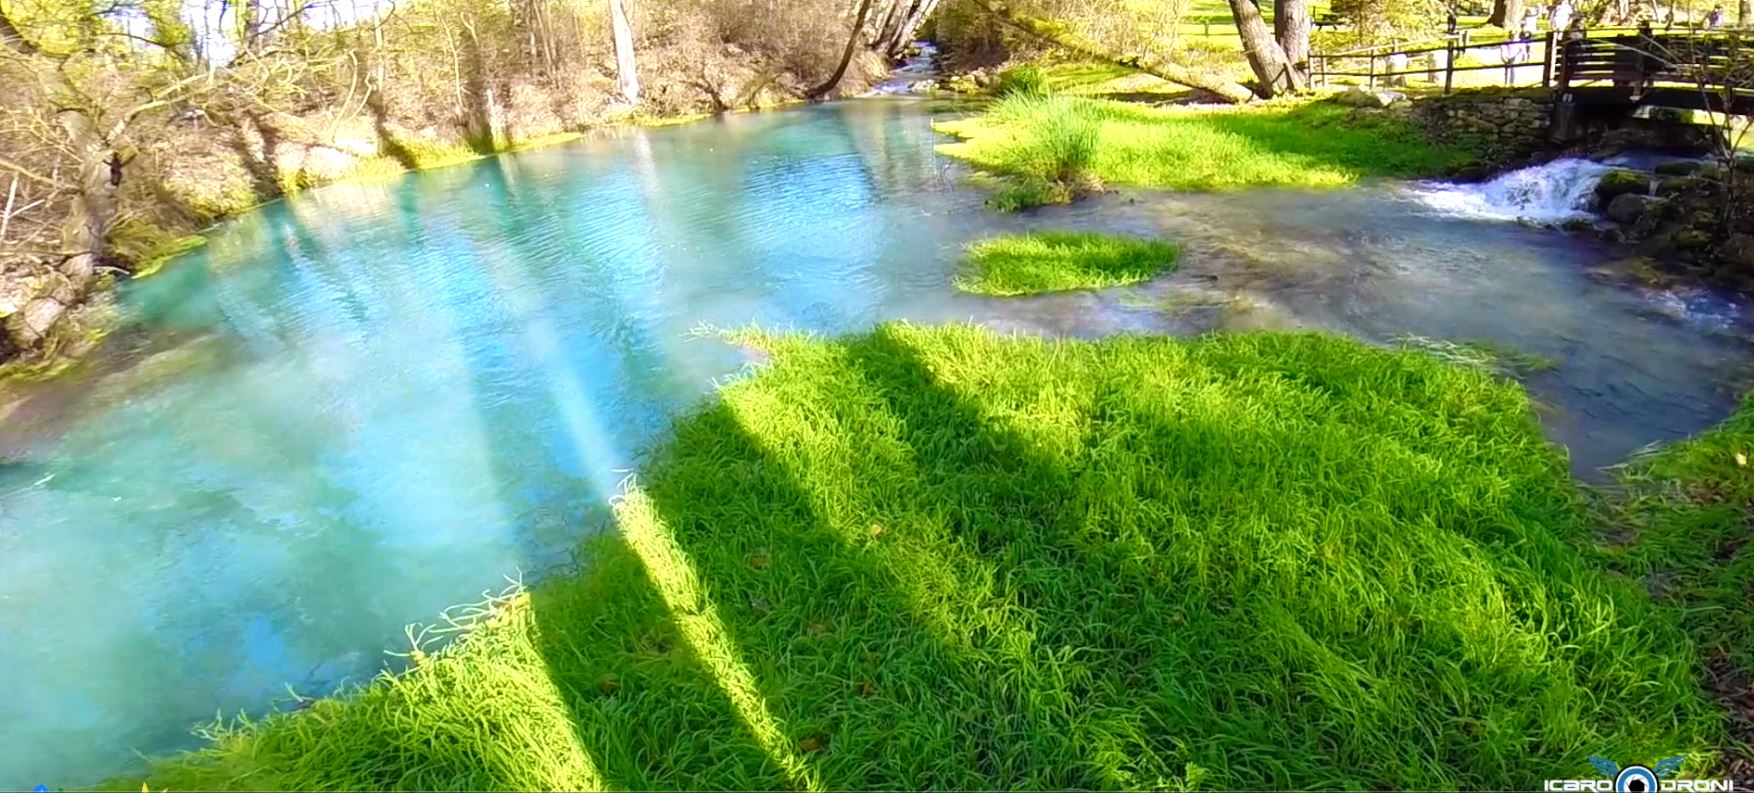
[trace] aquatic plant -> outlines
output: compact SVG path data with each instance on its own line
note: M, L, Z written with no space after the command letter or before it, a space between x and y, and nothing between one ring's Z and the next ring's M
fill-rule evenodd
M1085 232L1061 231L1040 231L983 239L968 246L963 272L956 277L955 284L961 291L998 296L1007 296L1082 289L1094 289L1142 282L1174 268L1180 249L1169 241Z
M1412 334L1402 334L1392 339L1398 346L1408 349L1417 349L1454 364L1479 368L1492 373L1511 376L1551 370L1558 366L1558 360L1552 357L1526 352L1507 345L1486 340L1451 341Z
M157 763L150 784L173 789L740 788L1511 788L1586 771L1585 755L1709 758L1723 741L1722 714L1701 695L1692 647L1672 613L1592 561L1594 533L1558 454L1538 433L1526 396L1514 383L1421 354L1306 333L1084 341L1007 337L976 328L888 325L842 340L744 332L734 340L767 351L769 363L723 388L717 401L679 422L617 509L618 532L587 542L584 574L551 579L480 612L459 642L349 696L218 734L213 748Z

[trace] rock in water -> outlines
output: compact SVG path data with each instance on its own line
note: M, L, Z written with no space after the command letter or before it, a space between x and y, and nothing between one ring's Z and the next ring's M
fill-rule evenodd
M1621 193L1610 200L1607 205L1606 214L1610 219L1623 224L1634 224L1652 208L1663 200L1640 193Z
M1638 194L1642 195L1650 193L1652 185L1650 178L1639 172L1627 170L1615 170L1603 175L1595 188L1595 193L1599 206L1606 208L1619 196L1627 194Z

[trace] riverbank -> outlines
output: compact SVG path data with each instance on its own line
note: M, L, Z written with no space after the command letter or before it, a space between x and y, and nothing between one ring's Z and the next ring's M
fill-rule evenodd
M1156 107L1104 99L1021 91L1001 97L980 116L937 124L935 128L962 141L939 146L941 152L1003 177L993 201L998 208L1013 209L1066 201L1109 185L1207 191L1260 187L1332 188L1353 185L1368 177L1418 178L1441 175L1470 161L1473 155L1465 148L1428 143L1415 127L1396 119L1360 116L1334 101L1295 100L1240 107Z
M1730 524L1754 492L1739 455L1751 439L1747 417L1636 465L1641 494L1617 514L1652 530L1603 542L1518 386L1473 369L1324 336L1272 334L1064 341L1008 337L973 328L891 326L836 340L742 332L730 338L764 353L769 363L678 424L616 509L618 534L589 541L586 574L552 579L471 612L466 633L437 653L415 651L409 672L294 712L218 731L212 749L157 762L145 781L151 788L230 789L1065 787L1514 787L1588 772L1586 756L1688 757L1689 774L1710 775L1732 763L1731 723L1705 669L1745 670L1749 606L1732 592L1751 557ZM1697 543L1702 515L1724 529L1718 548Z

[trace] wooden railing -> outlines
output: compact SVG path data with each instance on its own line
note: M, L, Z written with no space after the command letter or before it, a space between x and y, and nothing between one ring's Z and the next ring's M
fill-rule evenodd
M1754 62L1754 40L1743 38L1737 46L1729 36L1748 36L1748 32L1718 31L1654 32L1647 28L1597 28L1584 31L1549 31L1534 39L1473 42L1470 30L1423 42L1382 45L1311 55L1312 78L1322 86L1337 78L1362 79L1367 87L1402 84L1414 78L1441 84L1446 93L1454 89L1457 73L1496 72L1498 84L1570 88L1592 85L1620 87L1652 86L1665 83L1695 86L1722 87L1747 76L1728 74L1732 46L1748 47L1740 58ZM1465 59L1475 63L1459 65Z

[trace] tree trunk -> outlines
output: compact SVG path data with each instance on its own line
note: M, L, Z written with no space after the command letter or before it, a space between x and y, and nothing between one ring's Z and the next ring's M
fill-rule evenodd
M1308 6L1308 0L1275 0L1275 35L1287 61L1306 82L1309 71L1309 41L1312 22Z
M1290 65L1285 53L1266 25L1254 0L1228 0L1244 49L1244 53L1260 84L1256 92L1265 99L1302 90L1306 86L1302 75Z
M1754 0L1740 0L1738 7L1738 19L1737 23L1738 27L1743 27L1754 26Z
M817 100L834 90L843 78L848 68L853 54L864 29L866 20L872 4L872 0L861 0L852 29L848 36L837 68L825 82L809 90L806 94L807 99Z
M122 160L104 136L90 111L79 108L82 96L67 83L58 67L37 68L47 99L62 108L56 117L67 137L66 142L77 161L76 193L63 229L63 258L46 288L9 319L10 331L19 347L35 349L65 314L85 298L96 269L109 255L107 232L117 213L116 192L122 176ZM0 44L27 58L41 53L34 43L22 36L4 12L0 10Z
M878 37L873 46L875 51L886 54L895 48L895 38L899 36L899 29L909 15L912 5L908 0L892 0L878 27Z
M633 36L624 0L609 0L611 22L616 59L618 88L624 100L629 103L637 103L640 93L640 88L636 70Z
M1494 0L1493 10L1488 22L1506 30L1511 30L1519 24L1522 16L1522 0Z
M1256 97L1247 87L1219 75L1198 71L1146 55L1124 55L1114 53L1059 26L1013 12L999 0L972 0L980 7L1010 25L1031 35L1081 55L1152 75L1176 84L1208 91L1232 103L1247 103Z
M920 0L906 17L902 26L898 29L889 50L884 54L891 58L898 57L906 46L913 41L914 36L924 21L935 9L940 0Z

